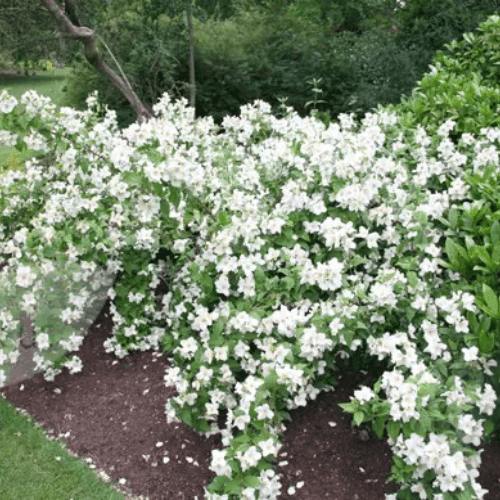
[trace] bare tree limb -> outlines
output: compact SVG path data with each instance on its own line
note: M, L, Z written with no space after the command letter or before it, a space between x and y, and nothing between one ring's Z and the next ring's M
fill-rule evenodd
M96 36L90 28L81 26L75 11L72 0L65 0L65 11L58 5L55 0L43 0L44 3L60 24L70 35L79 39L84 46L84 54L89 63L93 66L119 90L127 99L136 112L139 122L142 122L152 117L152 113L142 102L127 82L114 72L112 68L104 61L101 54L98 49L96 41Z

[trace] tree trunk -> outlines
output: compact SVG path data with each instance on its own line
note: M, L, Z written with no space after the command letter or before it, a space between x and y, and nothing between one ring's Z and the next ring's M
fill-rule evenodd
M188 27L189 35L189 47L190 51L189 62L189 80L190 94L189 103L191 107L195 108L196 96L195 72L194 57L194 30L193 26L192 17L191 0L186 0L186 11Z
M81 41L84 46L84 53L87 60L125 96L136 112L139 122L142 122L152 117L152 113L140 100L126 80L115 73L103 59L101 54L98 49L96 41L96 36L90 28L82 27L79 22L71 0L65 0L65 11L53 0L43 0L45 5L67 32Z

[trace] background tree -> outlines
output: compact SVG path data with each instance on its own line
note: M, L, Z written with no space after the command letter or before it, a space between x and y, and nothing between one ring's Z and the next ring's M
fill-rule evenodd
M256 99L267 100L277 112L281 96L303 116L311 111L306 105L312 98L310 82L314 78L321 80L322 100L320 111L334 118L339 112L353 112L360 115L380 104L396 103L411 91L427 69L435 50L473 28L499 7L500 0L444 0L438 5L430 0L407 0L403 8L394 0L194 0L190 17L186 14L187 0L71 0L81 27L88 25L97 36L95 46L111 66L103 40L117 59L138 100L148 108L166 91L174 98L187 97L192 104L193 75L196 71L196 111L198 116L212 115L219 124L225 116L238 114L240 106ZM105 73L98 73L83 53L72 61L73 74L67 87L67 105L83 108L89 91L98 90L101 99L118 113L120 126L126 126L138 118L124 93L109 85ZM191 16L193 30L189 29ZM189 44L191 30L193 43Z
M110 81L113 86L123 94L133 108L137 115L139 122L152 116L151 111L144 105L135 92L120 67L120 77L106 62L103 58L97 43L97 35L89 28L81 25L73 0L64 0L64 11L55 0L43 0L47 8L65 30L70 34L78 39L84 45L84 54L87 60L99 73ZM110 56L114 59L115 63L119 66L111 51L108 49Z
M190 91L189 98L189 103L191 107L195 108L196 102L196 90L195 71L194 48L194 33L192 13L192 0L186 0L186 14L188 27L189 39L189 87Z
M32 65L42 59L48 59L65 60L75 49L75 45L63 38L52 15L41 1L25 0L0 0L0 64Z

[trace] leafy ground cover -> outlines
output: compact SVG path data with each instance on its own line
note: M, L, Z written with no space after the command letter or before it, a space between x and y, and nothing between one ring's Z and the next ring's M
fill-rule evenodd
M165 386L163 378L170 361L166 356L151 352L135 353L120 361L103 349L103 342L111 336L112 322L108 303L87 335L80 351L85 366L81 373L72 375L66 369L52 382L45 381L40 373L30 380L22 380L3 388L0 392L9 402L33 416L52 437L60 435L65 447L109 476L114 484L130 495L147 497L152 500L186 499L203 498L203 488L214 475L208 468L211 450L220 447L220 439L203 437L182 423L165 424L164 400L176 394L175 388ZM379 441L367 427L355 428L337 404L348 400L359 383L368 383L374 377L351 369L347 365L339 377L339 384L334 391L322 394L305 408L293 410L284 435L284 444L279 457L279 470L283 477L283 491L279 500L382 500L385 494L395 490L395 484L385 483L391 468L390 450L386 443ZM489 491L484 500L500 499L500 444L496 437L484 450L479 480ZM41 486L47 483L58 484L60 470L45 472L32 480ZM23 483L13 482L5 500L17 500ZM76 499L100 498L90 494L89 479L81 494L72 496ZM3 454L2 471L22 464L6 462ZM26 496L22 498L70 498L70 496ZM32 427L27 421L16 432ZM118 483L119 479L127 479L123 486ZM0 398L0 412L5 403Z

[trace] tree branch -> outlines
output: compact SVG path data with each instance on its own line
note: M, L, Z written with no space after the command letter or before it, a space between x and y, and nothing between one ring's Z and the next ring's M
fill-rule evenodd
M127 99L136 112L139 122L142 122L152 117L152 113L142 102L130 86L118 75L113 70L103 59L101 54L98 49L96 41L96 36L90 28L81 26L75 11L74 6L71 0L65 0L65 6L66 12L53 0L42 0L46 6L60 24L70 35L79 39L84 46L84 54L89 63L93 66L119 90Z

